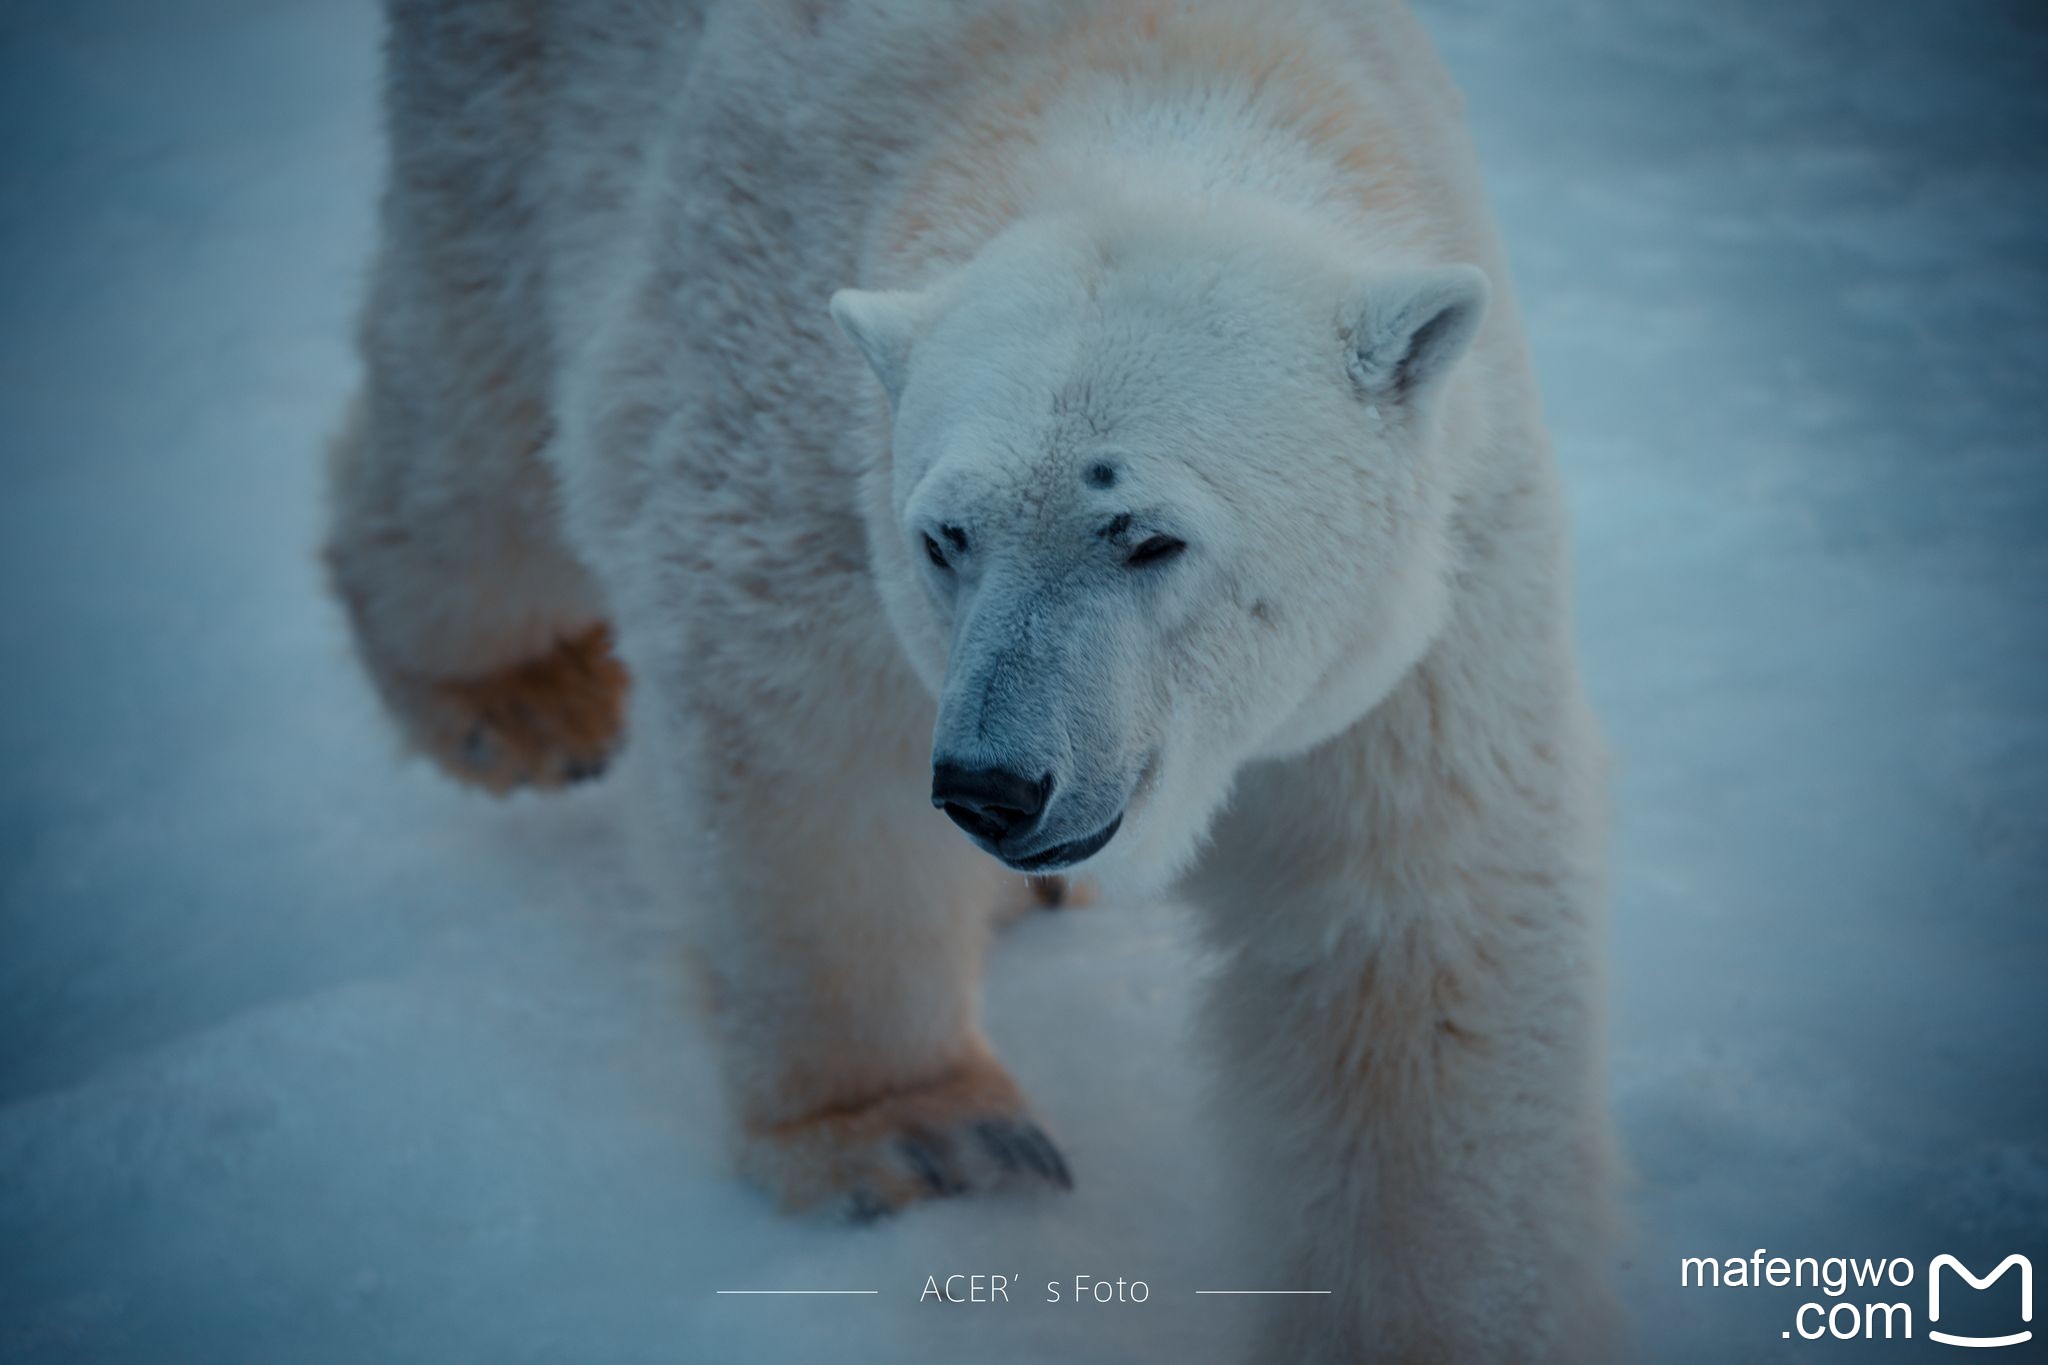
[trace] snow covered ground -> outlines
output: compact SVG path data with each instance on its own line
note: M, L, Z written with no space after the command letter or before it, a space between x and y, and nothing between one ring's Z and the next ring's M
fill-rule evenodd
M779 1221L719 1164L711 1070L673 961L674 923L625 870L615 791L494 804L397 760L315 573L318 450L354 380L347 334L372 229L376 17L368 2L17 0L0 13L0 1124L0 1361L1202 1361L1220 1358L1243 1301L1193 1296L1249 1276L1222 1221L1188 1025L1195 952L1173 909L1122 905L1030 920L999 944L988 988L993 1034L1062 1134L1081 1183L1065 1200L958 1203L858 1231ZM1422 9L1465 87L1515 260L1579 521L1581 625L1593 687L1618 754L1613 1071L1636 1229L1625 1272L1643 1360L1712 1362L1946 1353L1783 1339L1807 1290L1680 1290L1680 1255L1962 1256L1980 1270L2018 1250L2047 1272L2048 664L2048 26L2037 7L1997 0L1427 0ZM1010 1307L918 1307L925 1275L1010 1274L1029 1287ZM1082 1274L1147 1280L1146 1305L1044 1305L1042 1283ZM878 1288L876 1297L718 1298L717 1288Z

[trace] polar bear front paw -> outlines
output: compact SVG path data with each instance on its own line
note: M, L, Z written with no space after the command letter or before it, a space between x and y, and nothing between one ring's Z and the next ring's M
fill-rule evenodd
M827 1211L861 1223L895 1212L919 1200L973 1192L1038 1188L1072 1189L1073 1177L1060 1149L1029 1113L1015 1084L997 1062L990 1060L965 1065L934 1084L851 1106L840 1106L748 1134L742 1161L744 1173L771 1191L785 1211Z

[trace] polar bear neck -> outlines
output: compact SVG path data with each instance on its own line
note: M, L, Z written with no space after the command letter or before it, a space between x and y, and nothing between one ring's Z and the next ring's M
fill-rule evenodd
M1438 184L1417 170L1428 150L1409 146L1398 104L1409 95L1375 69L1374 55L1314 0L1250 7L1205 0L1116 0L1078 12L1063 6L1028 23L1001 6L968 43L955 110L910 173L879 237L889 273L909 282L960 264L1021 217L1134 193L1191 212L1220 201L1260 201L1286 214L1317 220L1359 241L1361 253L1407 256L1426 238L1440 252L1446 239Z

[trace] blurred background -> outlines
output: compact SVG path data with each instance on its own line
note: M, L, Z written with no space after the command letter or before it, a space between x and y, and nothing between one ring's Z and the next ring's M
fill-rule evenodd
M493 803L402 759L355 666L315 565L321 447L356 379L349 331L373 239L379 20L371 0L11 0L0 8L0 1184L0 1361L1202 1361L1222 1358L1244 1302L1192 1294L1246 1279L1224 1218L1188 1016L1203 961L1173 906L1113 905L1028 919L998 943L987 986L992 1033L1061 1136L1081 1183L1065 1200L960 1202L857 1231L778 1220L724 1165L710 1067L676 961L674 913L635 883L612 790ZM1612 1084L1632 1172L1624 1279L1642 1361L1938 1358L1945 1347L1788 1340L1804 1290L1680 1289L1680 1256L1961 1256L1980 1272L2015 1251L2048 1268L2048 292L2048 7L2013 0L1419 0L1463 89L1512 255L1577 520L1579 623L1593 692L1617 755ZM925 1275L1007 1273L1028 1289L1008 1307L917 1305ZM1043 1283L1084 1274L1147 1280L1146 1305L1043 1304ZM876 1296L742 1299L713 1292L784 1285L880 1289Z

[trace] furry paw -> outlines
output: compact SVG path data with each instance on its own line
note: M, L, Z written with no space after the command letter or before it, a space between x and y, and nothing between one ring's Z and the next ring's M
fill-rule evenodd
M522 786L554 788L595 778L603 772L622 734L628 678L625 670L611 652L609 627L598 625L565 639L544 655L478 678L436 681L423 687L415 705L413 733L420 746L454 777L500 794Z
M743 1172L775 1194L785 1211L827 1211L860 1223L896 1212L919 1200L1002 1189L1072 1188L1073 1179L1063 1154L1026 1110L1021 1094L1000 1065L991 1060L966 1065L930 1086L887 1095L858 1106L842 1106L750 1134L743 1153Z
M1082 908L1094 904L1096 892L1093 882L1056 875L1023 877L1006 882L1006 889L995 910L995 924L1006 926L1034 912Z
M1092 905L1097 897L1093 882L1073 880L1060 875L1028 876L1026 885L1037 906L1048 910L1083 908Z

